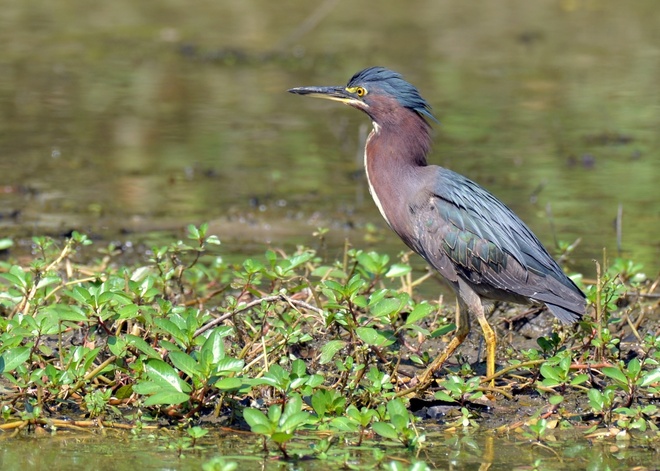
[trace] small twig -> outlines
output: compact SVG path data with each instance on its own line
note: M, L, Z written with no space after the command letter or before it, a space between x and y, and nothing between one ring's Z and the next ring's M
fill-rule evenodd
M278 295L267 296L254 300L231 312L223 314L223 315L213 320L201 327L194 333L194 337L198 336L210 329L215 327L234 315L249 309L264 302L284 301L292 305L295 305L315 312L318 314L323 314L323 310L316 307L304 301L294 299L282 294L276 294Z
M429 271L424 275L415 280L410 283L410 287L413 288L419 285L428 279L434 276L434 272Z
M4 430L21 429L31 424L34 425L43 425L54 426L60 428L87 428L91 427L106 428L126 429L128 430L133 429L137 426L128 424L112 422L105 422L101 420L92 420L78 421L72 420L50 419L36 418L38 419L24 420L0 424L0 430ZM139 428L146 429L156 429L160 427L156 426L146 425L142 424Z
M476 391L486 392L493 393L498 393L502 395L508 399L509 400L513 400L513 395L509 393L505 390L501 388L487 386L483 387L476 388Z
M196 306L204 304L214 297L226 291L230 287L229 283L228 285L210 292L201 298L197 298L185 301L184 304L186 306Z
M266 344L265 335L261 335L261 346L263 351L264 371L268 371L269 369L268 355L267 351L268 352Z
M75 392L83 386L85 382L90 380L96 376L105 368L109 365L113 363L117 358L117 357L113 355L100 364L100 365L93 370L89 372L80 380L68 390L65 392L68 394Z
M634 324L630 318L629 312L626 312L624 316L626 321L632 332L639 342L642 342L642 339L637 329Z
M560 455L554 450L546 445L545 445L539 441L532 443L532 446L537 446L548 451L549 451L555 455L560 462L564 462L563 461Z
M270 302L275 301L280 299L280 295L275 295L257 299L252 301L248 303L242 307L231 312L226 313L223 315L213 320L201 327L195 332L193 337L197 337L211 328L215 327L236 314L249 309L264 302Z

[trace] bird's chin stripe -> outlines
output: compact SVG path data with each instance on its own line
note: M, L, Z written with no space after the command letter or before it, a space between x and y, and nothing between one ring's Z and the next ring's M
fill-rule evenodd
M367 108L368 106L363 102L359 100L351 98L333 96L320 93L311 93L306 96L313 97L335 101L360 108Z
M383 207L373 186L369 175L367 150L370 139L376 134L380 133L380 126L375 122L373 122L373 131L369 135L365 146L364 161L364 166L367 179L369 187L369 191L372 197L382 216L390 227L392 227L386 215Z

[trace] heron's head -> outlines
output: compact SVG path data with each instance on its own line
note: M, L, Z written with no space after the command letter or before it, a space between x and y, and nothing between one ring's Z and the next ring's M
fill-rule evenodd
M289 92L296 94L328 99L338 101L363 111L369 115L373 121L380 125L389 122L395 122L401 113L415 112L420 118L427 118L437 122L436 118L432 115L430 106L421 96L418 90L408 82L404 80L400 74L383 67L370 67L357 73L351 78L346 86L312 87L301 87L290 89Z

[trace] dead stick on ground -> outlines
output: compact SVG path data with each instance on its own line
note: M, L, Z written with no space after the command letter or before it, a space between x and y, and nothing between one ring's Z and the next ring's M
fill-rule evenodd
M213 320L201 327L194 333L194 337L198 336L210 329L220 324L229 318L243 311L247 310L264 302L284 301L293 305L316 312L318 314L323 314L323 310L316 307L304 301L296 300L282 294L267 296L254 300L239 308L231 312L223 314L223 315Z

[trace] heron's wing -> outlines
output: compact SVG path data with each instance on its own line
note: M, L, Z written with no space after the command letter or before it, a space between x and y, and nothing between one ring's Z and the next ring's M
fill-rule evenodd
M482 292L504 293L531 298L547 303L551 307L556 306L578 312L585 296L562 271L528 227L505 205L477 184L455 172L439 167L427 167L431 173L433 190L416 213L418 218L417 225L420 229L419 244L428 261L440 271L447 270L447 262L451 263L456 273L474 285L482 288ZM563 320L568 320L569 316L553 309L554 313ZM434 262L444 265L438 268Z

